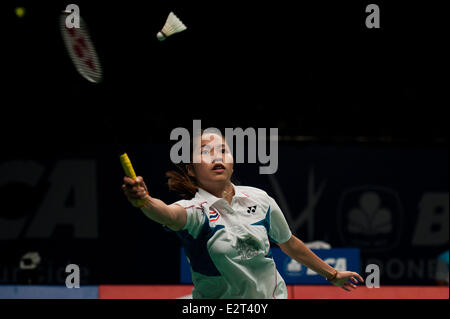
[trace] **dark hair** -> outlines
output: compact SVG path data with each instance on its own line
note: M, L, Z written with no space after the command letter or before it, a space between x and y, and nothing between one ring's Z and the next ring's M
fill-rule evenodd
M166 172L166 177L168 177L168 182L169 190L175 192L184 199L192 199L195 195L198 190L198 184L196 178L192 176L189 176L187 169L188 164L182 164L180 165L176 165L180 172L175 171L173 170Z

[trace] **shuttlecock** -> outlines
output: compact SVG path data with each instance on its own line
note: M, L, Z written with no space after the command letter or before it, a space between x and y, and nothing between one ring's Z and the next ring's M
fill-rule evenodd
M161 31L157 33L157 36L158 40L162 41L173 34L181 32L187 29L187 28L176 15L172 12L170 12L165 24Z

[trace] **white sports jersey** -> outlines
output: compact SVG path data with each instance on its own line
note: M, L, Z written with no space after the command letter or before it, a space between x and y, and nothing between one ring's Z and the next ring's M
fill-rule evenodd
M194 285L193 298L206 298L210 299L223 298L272 298L283 299L287 298L287 290L284 280L278 272L270 252L270 241L277 243L283 243L289 240L291 236L291 231L278 205L265 191L251 187L233 185L235 193L230 206L224 198L218 198L204 190L200 188L192 200L181 200L175 203L184 207L187 212L187 222L184 228L176 233L181 239L191 267L192 277Z

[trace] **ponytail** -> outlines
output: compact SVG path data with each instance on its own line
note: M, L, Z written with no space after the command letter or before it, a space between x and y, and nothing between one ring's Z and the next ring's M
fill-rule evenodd
M193 177L188 175L186 165L182 166L184 167L176 166L180 168L181 173L176 171L170 171L166 172L166 177L168 177L168 182L169 190L177 193L181 197L188 200L192 199L195 195L198 189L198 185L196 179Z

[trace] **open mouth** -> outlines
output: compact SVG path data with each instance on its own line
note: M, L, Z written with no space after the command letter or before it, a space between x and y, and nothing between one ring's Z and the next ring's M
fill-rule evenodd
M216 164L213 166L213 170L223 170L225 169L224 165L220 164Z

